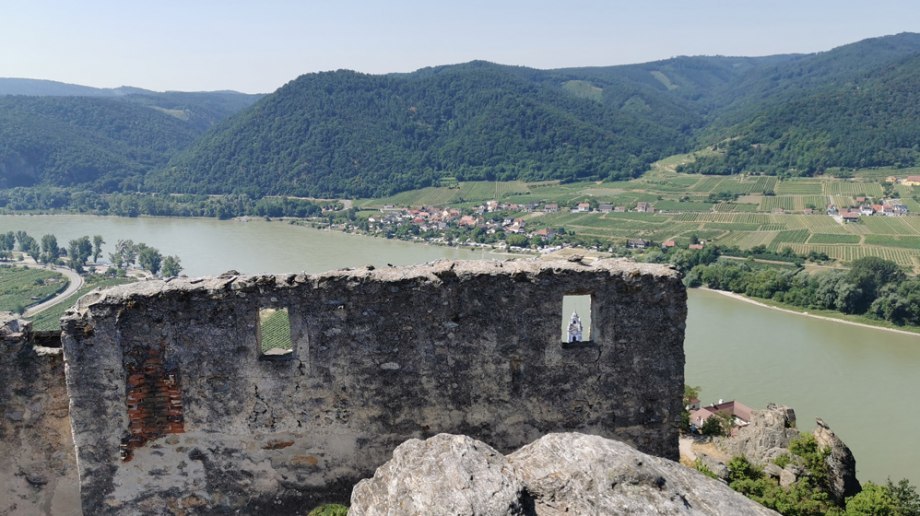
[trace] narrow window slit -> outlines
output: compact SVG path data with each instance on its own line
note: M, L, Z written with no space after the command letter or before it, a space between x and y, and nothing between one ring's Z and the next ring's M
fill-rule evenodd
M259 329L258 336L260 351L260 358L268 360L288 359L292 357L293 346L288 308L262 308L259 312Z
M590 342L593 337L593 331L591 313L591 295L563 295L561 326L561 342L568 344L573 344L581 342Z

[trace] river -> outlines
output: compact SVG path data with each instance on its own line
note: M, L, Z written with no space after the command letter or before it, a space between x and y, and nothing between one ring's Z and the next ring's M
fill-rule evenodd
M889 476L894 480L908 478L920 485L920 404L915 397L920 395L920 337L830 322L760 307L708 291L692 290L689 295L689 310L685 343L687 384L702 386L703 403L734 399L756 408L773 401L795 407L801 430L813 430L815 417L821 417L853 449L860 479L882 482ZM128 218L69 215L46 216L0 216L0 232L23 229L38 239L45 233L56 234L60 246L65 248L68 240L84 235L103 235L108 253L119 238L140 241L181 258L186 273L192 276L215 274L231 269L246 273L317 272L349 266L419 263L437 259L481 259L504 257L492 253L409 243L313 229L280 222L174 218Z

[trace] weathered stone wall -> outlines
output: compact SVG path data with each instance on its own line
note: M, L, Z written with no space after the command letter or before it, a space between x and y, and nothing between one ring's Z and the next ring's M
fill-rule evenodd
M594 263L518 261L514 262L446 262L407 268L345 270L326 274L246 277L227 276L200 280L153 281L119 287L83 299L75 312L65 317L63 341L84 511L88 513L223 510L292 512L319 501L347 501L352 486L390 458L393 449L408 438L423 438L443 432L469 435L507 453L552 431L576 431L621 439L646 452L676 460L678 453L677 432L683 383L686 294L677 273L665 267L610 261ZM260 354L258 315L261 308L288 308L294 350L288 359L267 360ZM561 345L560 326L563 295L588 293L592 298L592 343Z
M52 348L35 345L28 322L0 316L0 419L0 515L7 516L21 515L30 516L42 514L60 516L81 514L77 471L68 412L68 403L64 375L64 363L60 348Z

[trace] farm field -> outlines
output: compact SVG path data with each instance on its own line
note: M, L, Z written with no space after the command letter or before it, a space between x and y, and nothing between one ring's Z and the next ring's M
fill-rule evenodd
M31 305L42 301L52 296L67 287L68 281L62 274L46 270L4 265L0 267L0 310L17 312Z
M521 205L536 204L534 211L516 215L525 217L529 229L560 228L590 240L622 245L629 239L643 238L657 243L674 239L678 247L685 247L693 238L715 244L748 248L762 245L776 252L788 247L799 253L821 252L845 262L864 256L881 256L920 273L920 187L883 184L886 178L893 175L902 179L917 169L884 169L849 172L844 177L792 178L741 175L733 176L707 176L675 173L673 168L687 156L676 156L657 163L643 177L623 182L539 183L462 182L452 188L427 188L386 198L355 201L358 208L372 210L388 205L409 207L449 205L471 209L490 200ZM886 189L899 197L910 213L902 217L862 216L859 223L847 223L824 212L831 203L839 209L856 208L856 197L868 196L868 202L880 203ZM632 211L639 201L653 204L656 213L569 213L578 202L607 203ZM559 203L559 213L543 213L542 204Z

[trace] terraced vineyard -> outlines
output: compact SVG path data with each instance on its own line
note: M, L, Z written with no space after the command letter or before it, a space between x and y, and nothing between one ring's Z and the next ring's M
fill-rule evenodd
M856 171L855 178L837 179L833 177L780 179L764 176L707 176L678 174L665 164L656 167L639 179L623 182L561 184L557 182L529 183L467 182L448 188L429 188L400 194L389 198L357 201L355 205L370 210L388 204L399 206L452 205L473 207L492 199L520 204L556 202L560 207L560 213L522 213L530 228L561 227L580 236L623 244L629 238L643 238L658 242L674 239L680 247L687 245L692 237L721 245L749 248L760 245L779 251L787 247L803 253L818 251L845 262L864 256L883 256L920 272L920 187L897 185L894 189L911 213L902 217L869 216L856 223L847 224L823 213L830 202L840 209L856 206L855 197L866 195L877 204L884 190L881 184L889 175L904 178L911 170ZM632 210L638 202L650 202L658 213L568 213L573 204L585 201L607 202Z

